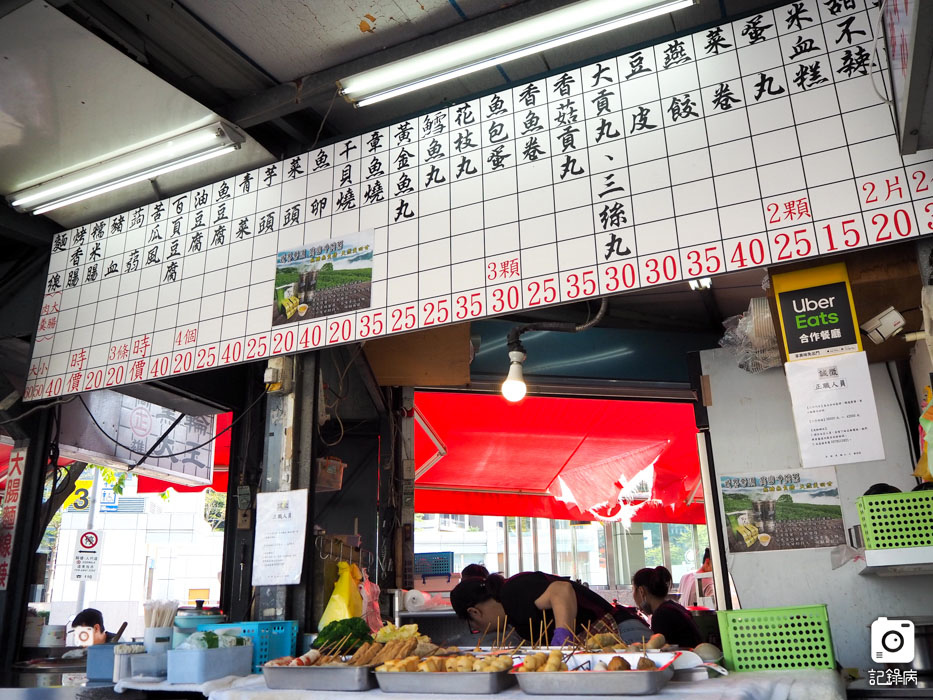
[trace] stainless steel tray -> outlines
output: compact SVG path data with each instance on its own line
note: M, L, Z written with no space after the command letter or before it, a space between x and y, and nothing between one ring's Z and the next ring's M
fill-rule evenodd
M524 693L536 695L648 695L658 693L674 673L668 669L663 671L613 671L591 672L587 671L571 672L543 672L513 673Z
M285 689L345 691L362 691L374 688L376 684L370 667L342 666L263 666L262 669L267 687L271 689Z
M515 678L508 670L498 672L376 672L375 676L382 691L386 692L434 694L488 694L497 693L515 684Z

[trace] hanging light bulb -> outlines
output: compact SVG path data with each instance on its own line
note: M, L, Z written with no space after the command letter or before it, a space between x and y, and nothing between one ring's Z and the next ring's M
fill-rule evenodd
M524 398L527 389L523 377L522 364L526 358L525 352L518 350L510 350L509 357L511 362L507 377L501 387L503 397L508 401L513 402L517 402Z

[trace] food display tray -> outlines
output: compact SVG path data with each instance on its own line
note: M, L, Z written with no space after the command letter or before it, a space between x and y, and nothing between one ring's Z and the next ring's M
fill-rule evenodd
M433 694L490 694L499 692L515 684L515 677L508 670L495 672L376 672L375 675L380 688L385 692Z
M263 666L262 671L268 688L279 690L291 689L325 691L364 691L374 688L376 684L370 667L366 666Z
M591 672L585 671L512 673L524 693L534 695L609 695L613 696L636 695L649 695L658 693L674 674L669 668L663 671L611 671Z

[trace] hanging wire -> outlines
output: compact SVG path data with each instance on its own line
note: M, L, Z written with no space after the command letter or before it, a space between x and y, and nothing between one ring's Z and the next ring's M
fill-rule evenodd
M192 448L178 452L166 454L158 454L157 458L174 457L179 456L196 451L208 445L228 431L246 415L268 393L268 386L245 410L224 429L208 440ZM121 443L115 438L107 433L101 426L88 407L82 396L78 396L85 409L94 424L102 434L116 445L126 450L135 455L143 456L147 453L138 451Z
M0 425L3 425L15 422L29 415L38 411L47 409L74 401L78 396L77 395L57 400L49 403L36 406L15 417L0 421Z

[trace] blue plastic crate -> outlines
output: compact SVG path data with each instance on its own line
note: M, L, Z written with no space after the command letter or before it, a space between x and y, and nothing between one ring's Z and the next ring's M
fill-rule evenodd
M267 661L284 656L293 656L295 652L298 629L298 621L252 621L217 624L204 624L197 627L198 631L215 631L234 628L241 630L241 636L249 637L252 641L253 653L253 673L262 673L261 668Z
M415 575L446 575L452 573L454 556L454 552L430 552L426 553L415 553L413 562Z

